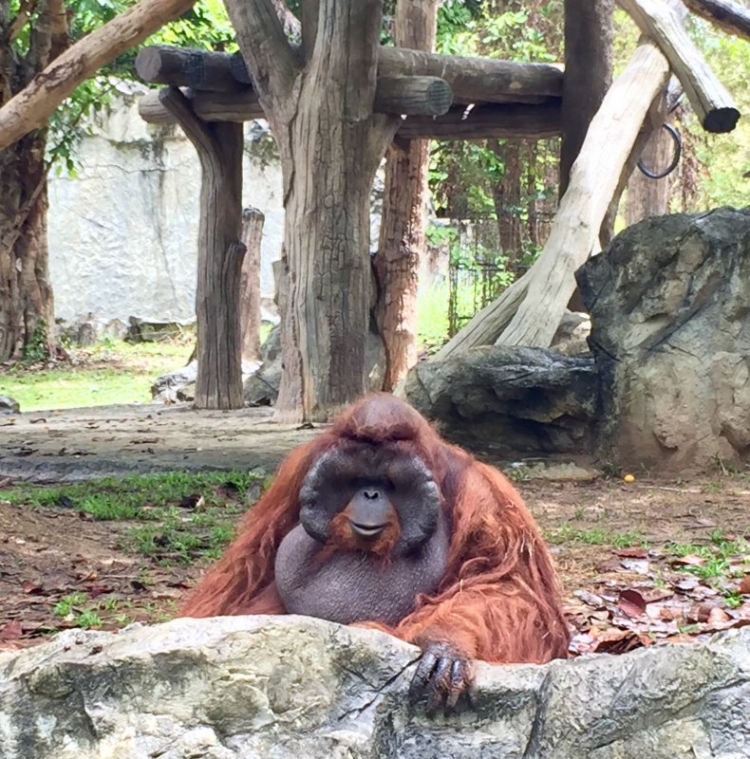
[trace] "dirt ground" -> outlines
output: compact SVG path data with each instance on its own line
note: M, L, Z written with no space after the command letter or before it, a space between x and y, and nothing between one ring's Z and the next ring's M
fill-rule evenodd
M192 565L161 566L149 558L122 550L121 539L131 525L121 522L96 522L68 509L37 509L13 506L2 500L2 490L19 478L51 482L106 473L212 467L272 470L286 451L315 432L309 430L279 429L270 423L267 411L213 414L146 406L87 410L76 413L20 415L13 424L0 428L0 647L17 647L38 642L51 630L77 625L75 612L66 617L53 610L59 601L77 592L108 599L103 627L112 629L132 621L160 621L169 618L203 567ZM750 623L750 558L742 541L750 538L750 474L721 472L680 482L680 480L601 478L584 482L533 480L517 484L545 534L556 561L571 622L579 632L579 650L602 650L599 640L607 637L625 649L658 638L670 639ZM702 565L707 560L694 555L702 547L714 546L719 541L735 541L739 546L725 563L732 573L705 581L683 571L691 564ZM674 544L690 546L680 555Z

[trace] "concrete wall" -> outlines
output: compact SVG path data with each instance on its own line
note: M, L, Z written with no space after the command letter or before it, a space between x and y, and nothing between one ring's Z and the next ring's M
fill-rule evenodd
M133 316L149 320L193 321L194 317L199 209L200 169L194 148L176 127L155 127L144 123L137 113L138 88L131 87L109 110L96 118L91 135L83 138L79 150L80 167L76 176L51 176L49 219L50 267L57 317L69 321L91 313L103 320ZM261 286L263 294L273 294L272 261L280 257L283 232L282 178L272 141L260 121L246 125L243 204L258 207L266 216L262 251Z

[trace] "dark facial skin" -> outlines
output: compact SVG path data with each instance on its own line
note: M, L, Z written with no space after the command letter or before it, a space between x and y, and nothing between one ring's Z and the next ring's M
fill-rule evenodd
M361 621L375 621L394 626L413 609L417 594L434 594L445 571L448 548L448 536L442 513L442 499L429 471L419 458L389 455L386 451L361 444L325 455L310 471L300 494L301 506L300 524L285 537L278 550L275 568L277 588L287 611L346 624ZM389 529L397 538L384 557L374 550ZM344 530L346 541L330 526L335 518L338 531Z

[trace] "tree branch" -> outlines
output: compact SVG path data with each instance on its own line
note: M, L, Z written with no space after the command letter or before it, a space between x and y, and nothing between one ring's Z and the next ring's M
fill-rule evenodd
M686 6L694 13L710 21L717 26L727 32L750 40L750 10L727 0L683 0Z
M301 0L302 34L302 52L306 61L310 61L314 47L317 34L318 20L320 8L320 4L319 0Z
M269 100L282 100L290 94L296 78L300 70L296 54L288 41L272 0L226 0L226 6L236 33L237 39L244 59L248 63L254 86L264 107L270 105Z
M33 129L43 126L50 115L81 82L90 77L100 68L134 45L139 43L166 23L181 15L193 5L194 0L142 0L140 2L76 43L59 56L26 86L0 109L0 150L9 146Z
M28 21L34 9L35 4L35 0L22 0L17 14L10 27L8 44L12 42L16 39L23 29Z

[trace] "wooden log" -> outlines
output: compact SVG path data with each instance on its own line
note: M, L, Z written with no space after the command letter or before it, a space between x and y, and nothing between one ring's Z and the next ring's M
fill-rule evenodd
M504 291L500 298L481 312L435 355L438 360L475 346L492 342L505 345L549 346L575 287L574 272L591 254L597 245L599 230L627 159L652 101L665 85L669 75L669 64L656 45L646 40L637 49L625 70L614 82L592 122L579 155L572 169L570 182L553 223L548 241L540 257L522 278Z
M730 132L735 128L740 114L730 94L712 72L684 29L678 16L663 0L618 0L619 4L634 20L642 31L656 42L667 57L674 72L684 87L686 94L704 129L714 133Z
M510 139L520 138L537 140L559 136L561 132L561 112L560 99L550 98L548 103L533 105L512 103L502 104L488 104L474 107L467 111L464 107L453 108L445 115L439 118L409 117L404 120L398 131L398 136L411 139L424 138L451 140Z
M396 113L412 115L437 116L445 114L450 108L452 101L452 90L446 81L437 77L427 76L414 77L402 76L395 77L381 76L377 80L373 111L379 113Z
M0 108L0 150L9 146L33 129L44 126L51 113L71 94L80 83L94 75L97 70L156 31L165 24L186 12L193 4L194 0L142 0L81 39L56 58L22 90Z
M727 0L683 0L686 6L694 13L710 21L724 31L750 40L750 10Z
M234 92L246 87L247 83L238 81L232 74L231 61L232 55L221 52L212 52L167 46L150 46L142 49L136 57L135 66L138 76L146 82L220 92Z
M561 68L550 64L524 63L490 59L441 55L402 48L381 47L378 60L378 76L437 76L447 81L453 92L453 101L457 104L468 104L486 102L528 102L528 98L562 97L563 77Z
M202 120L208 122L233 122L237 123L266 117L254 91L249 89L234 93L226 92L197 92L185 89L183 93L189 100L194 113ZM176 124L175 116L162 105L159 95L159 91L153 90L141 97L138 103L139 114L147 123L160 124Z
M202 169L198 255L198 278L196 296L198 374L196 384L195 407L201 409L234 409L243 407L243 393L241 363L240 286L245 245L241 242L242 212L241 204L243 135L241 125L228 123L206 124L193 113L190 103L177 88L169 87L159 92L162 102L173 114L197 150Z
M549 64L524 63L490 59L441 55L402 48L380 47L378 54L378 67L377 72L379 77L436 77L447 82L453 92L453 102L458 104L519 102L536 103L550 97L562 97L563 75L561 67ZM252 78L243 59L237 55L214 60L215 67L226 66L223 75L231 83L236 81L251 82ZM153 46L149 57L169 56L164 46ZM190 86L189 81L175 79L165 82L161 79L153 81L179 86ZM151 67L161 69L159 64L151 63ZM231 85L224 85L223 89L231 89ZM214 71L213 76L218 77L218 72ZM138 55L143 55L147 48Z
M543 139L557 136L561 133L560 99L550 99L547 103L540 105L510 104L492 104L477 106L467 111L464 107L452 108L445 115L438 117L410 116L403 120L398 132L399 136L409 139L426 138L448 140L510 139L514 138ZM241 122L265 117L257 98L251 90L239 93L223 93L193 92L188 90L183 93L188 97L195 114L205 121L220 121ZM176 123L174 117L160 102L158 91L151 91L140 98L138 105L140 115L147 123L166 125Z
M243 361L259 361L261 357L261 345L260 338L261 316L260 308L261 292L260 282L261 246L265 216L260 210L252 207L246 207L243 211L243 223L242 240L246 248L246 252L242 268L240 292L240 319L242 334L241 352Z

